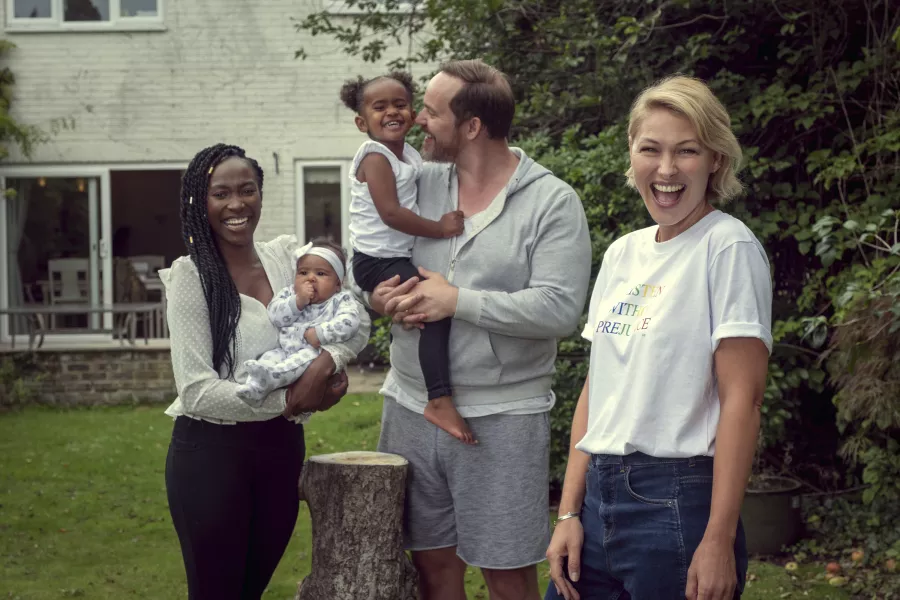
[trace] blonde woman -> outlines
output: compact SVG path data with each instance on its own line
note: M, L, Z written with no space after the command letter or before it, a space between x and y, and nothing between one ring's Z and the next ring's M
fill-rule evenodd
M584 337L592 342L590 368L573 418L570 453L557 523L547 552L552 580L545 599L681 599L723 600L741 597L748 559L739 514L757 438L769 351L772 293L768 260L764 249L744 224L713 207L741 192L736 173L742 154L725 109L702 81L674 75L645 90L634 102L629 120L629 185L637 189L656 225L627 235L614 242L606 252L592 295Z

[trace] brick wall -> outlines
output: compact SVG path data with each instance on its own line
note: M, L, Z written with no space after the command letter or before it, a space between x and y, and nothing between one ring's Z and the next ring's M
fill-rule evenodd
M62 407L156 403L170 404L176 396L169 349L147 349L125 350L119 348L104 350L45 350L32 353L22 352L0 352L0 363L7 361L7 365L0 365L0 408L23 402L20 398L11 397L3 386L12 384L3 377L25 380L30 397L26 402ZM372 365L362 354L355 364L362 366L346 369L351 379L350 393L378 393L384 378L384 365ZM4 366L8 366L15 372L3 373Z
M8 30L2 36L18 46L4 59L15 75L13 114L21 121L47 128L53 120L73 120L74 127L56 132L50 142L36 147L33 162L53 165L77 163L106 164L176 161L186 164L198 150L219 140L243 146L265 169L265 206L257 235L259 240L294 231L295 160L351 159L363 138L353 123L352 114L339 102L338 89L345 78L384 72L384 67L348 58L332 40L296 32L294 21L321 7L321 0L164 0L165 31L134 32L96 31L33 33ZM7 1L0 2L0 27L6 23ZM294 52L304 46L310 58L295 61ZM14 155L5 164L26 164L22 156ZM278 155L278 173L273 153Z
M48 351L35 353L30 362L35 371L42 373L40 380L32 382L30 386L35 393L35 401L41 404L64 406L78 406L162 402L172 402L176 394L169 353L168 349L124 351L120 349L105 350L69 351Z

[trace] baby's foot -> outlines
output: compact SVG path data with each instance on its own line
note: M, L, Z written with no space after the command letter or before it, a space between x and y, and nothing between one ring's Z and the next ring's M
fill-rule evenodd
M464 443L472 445L478 444L474 437L466 422L457 411L450 396L436 398L428 401L424 413L424 417L430 422Z
M256 360L248 360L243 364L248 374L248 380L253 379L264 379L266 374L266 369L263 364Z
M266 390L270 391L280 387L279 379L283 376L275 371L275 367L253 360L249 360L244 363L248 374L247 380L249 385L253 385L260 390Z
M262 391L264 391L249 378L245 384L238 386L236 393L239 399L250 405L258 405L263 396Z

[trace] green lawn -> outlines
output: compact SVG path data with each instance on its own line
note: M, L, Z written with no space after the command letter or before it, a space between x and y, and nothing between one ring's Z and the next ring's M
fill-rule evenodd
M165 456L172 424L159 407L119 407L72 411L35 408L0 415L0 598L47 599L78 597L101 600L130 598L167 599L186 597L180 552L167 509L163 476ZM380 402L376 396L349 396L335 408L314 418L307 429L308 453L315 454L354 449L374 449L379 430ZM744 598L847 598L842 592L814 579L811 571L801 569L793 579L779 566L754 562L750 570L756 577ZM265 598L292 599L297 583L310 569L310 526L308 514L303 504L294 537ZM480 573L471 569L466 577L470 600L488 598ZM542 586L546 585L548 568L540 565Z

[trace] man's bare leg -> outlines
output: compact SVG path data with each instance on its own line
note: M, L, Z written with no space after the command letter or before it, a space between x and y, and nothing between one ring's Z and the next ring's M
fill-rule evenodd
M533 565L516 569L505 570L493 569L481 569L490 594L490 600L540 600L541 596L538 587L537 566Z
M464 585L464 580L466 565L456 554L456 547L450 547L431 550L412 552L412 559L419 576L419 600L466 600Z

